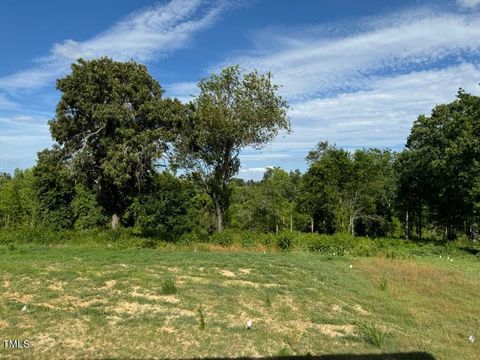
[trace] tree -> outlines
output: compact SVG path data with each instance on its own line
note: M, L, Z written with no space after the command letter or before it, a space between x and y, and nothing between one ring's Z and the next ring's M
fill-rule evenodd
M131 202L134 195L141 193L143 188L148 185L155 171L155 161L159 159L167 148L167 142L176 117L182 113L183 106L177 101L162 99L163 89L148 73L146 67L132 61L124 63L105 58L87 61L81 59L72 66L72 72L64 78L57 80L57 89L63 93L57 106L55 118L49 122L52 136L59 146L67 160L77 182L95 190L97 200L111 219L112 228L117 228L121 215Z
M425 204L432 222L442 229L447 239L454 239L459 229L470 234L470 227L478 223L478 212L480 201L480 128L480 97L469 94L460 89L457 95L457 99L451 103L439 105L434 108L430 116L420 115L415 122L407 141L406 153L403 157L404 163L408 166L403 170L404 183L402 192L411 191L415 198L410 198L409 207L413 203L417 204L416 208L421 210L421 205Z
M393 154L388 150L368 149L357 150L353 153L334 147L323 141L307 156L310 166L302 181L298 203L301 209L309 213L312 218L312 231L316 230L329 233L337 231L366 235L384 235L388 228L387 224L391 219L394 192L393 163Z
M75 192L74 187L74 181L66 164L62 157L62 152L57 146L50 150L46 149L37 154L37 163L33 169L33 187L39 206L39 217L43 224L56 229L67 228L71 227L73 223L73 216L71 207L71 203Z
M0 224L4 227L35 226L37 221L38 205L33 189L33 176L31 170L24 170L16 169L13 176L5 174L0 174Z
M211 198L214 206L217 230L221 231L224 226L224 217L229 201L229 183L233 176L237 174L240 166L239 152L246 147L261 148L275 137L280 130L290 130L290 123L286 114L287 102L277 94L278 86L271 83L272 74L268 73L262 75L255 71L242 75L238 66L232 66L222 70L220 74L214 74L198 83L200 94L190 103L188 120L184 122L176 143L177 161L200 183Z

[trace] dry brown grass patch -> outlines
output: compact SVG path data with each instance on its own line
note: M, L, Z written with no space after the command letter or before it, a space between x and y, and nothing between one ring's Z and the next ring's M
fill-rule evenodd
M404 260L380 258L366 259L360 262L357 267L376 283L380 282L382 278L387 279L389 291L395 294L401 293L406 291L422 293L431 296L439 296L445 289L461 285L468 286L467 280L454 270L441 269L433 265L424 264L411 260Z
M8 322L4 320L0 320L0 329L6 328L10 325L9 324Z

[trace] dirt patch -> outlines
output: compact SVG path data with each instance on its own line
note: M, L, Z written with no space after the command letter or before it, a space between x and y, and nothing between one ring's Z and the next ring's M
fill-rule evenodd
M109 280L111 281L106 281L105 283L105 287L108 289L112 289L116 284L117 283L116 280Z
M3 320L0 320L0 329L3 329L8 327L9 325L9 323Z
M55 291L62 291L64 290L63 285L63 283L59 282L54 282L48 286L49 289Z
M331 309L332 312L334 313L338 313L342 312L342 309L340 305L336 304L334 304Z
M12 292L14 293L9 293L6 295L7 297L8 298L25 304L31 302L33 298L32 295L25 294L21 294L17 292Z
M6 290L7 289L10 287L10 282L7 276L4 276L3 279L3 286Z
M228 270L222 269L224 270L220 270L220 272L223 276L230 277L235 277L235 274L232 272Z
M323 334L332 337L340 337L354 334L355 330L355 326L351 324L342 325L322 324L313 324L313 328L319 331Z
M253 269L249 269L248 268L244 269L240 269L239 272L243 274L250 274L252 270Z
M103 299L97 299L85 300L74 296L68 295L63 295L49 302L43 303L41 305L51 309L74 308L83 308L91 306L92 304L99 303L104 304L106 301Z
M362 305L357 304L354 306L354 310L358 312L360 314L365 316L371 314L366 310L361 306Z
M112 309L115 313L121 314L136 315L148 313L168 313L173 314L177 316L186 316L188 317L195 316L194 312L189 310L174 308L167 308L157 304L145 304L135 303L123 301L115 305Z

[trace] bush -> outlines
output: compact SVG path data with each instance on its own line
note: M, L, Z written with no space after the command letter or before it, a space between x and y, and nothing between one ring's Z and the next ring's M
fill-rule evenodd
M277 237L277 246L280 250L284 251L288 251L292 249L294 241L294 237L293 233L289 233L285 232L280 234Z
M183 245L189 245L191 244L200 242L200 237L197 233L193 232L188 232L190 233L186 233L181 236L178 242Z
M234 243L238 243L240 238L237 232L233 230L227 229L219 232L215 232L209 237L209 241L216 244L223 246L230 246L234 244Z

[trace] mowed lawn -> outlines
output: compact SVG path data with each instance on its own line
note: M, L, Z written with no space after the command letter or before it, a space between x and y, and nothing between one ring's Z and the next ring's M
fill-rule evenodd
M0 342L0 358L68 359L74 358L181 358L298 355L385 353L419 351L426 352L439 359L480 359L480 262L473 257L469 259L420 258L404 260L397 259L332 257L309 253L243 252L119 248L104 246L55 246L26 245L13 248L0 246L0 341L7 339L30 340L29 349L6 349ZM165 294L161 284L173 279L177 290L175 294ZM254 320L252 329L245 328L248 319ZM478 339L472 343L467 339L473 334Z

